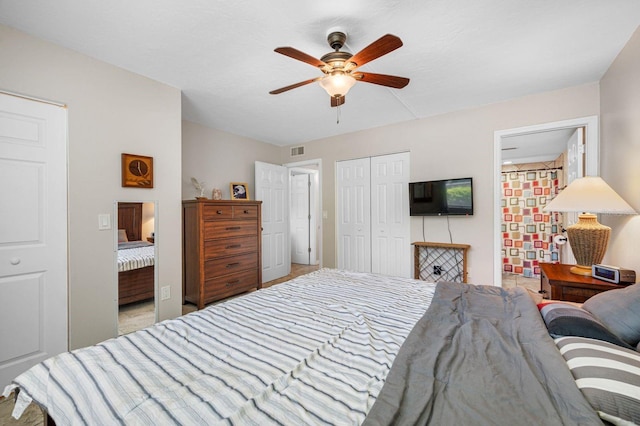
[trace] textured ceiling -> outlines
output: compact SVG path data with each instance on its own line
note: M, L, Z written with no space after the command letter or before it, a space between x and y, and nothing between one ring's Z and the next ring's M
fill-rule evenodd
M283 146L477 106L539 92L598 81L640 23L640 0L354 0L350 1L168 0L0 0L0 22L31 34L181 89L183 100L183 118L232 133ZM405 46L360 68L364 71L402 76L412 79L406 88L399 90L358 82L347 95L346 104L340 108L340 124L325 92L315 83L277 95L269 95L268 91L322 75L311 66L273 52L275 47L290 46L318 58L331 50L325 41L328 31L338 26L348 34L346 49L355 53L387 32L401 37Z

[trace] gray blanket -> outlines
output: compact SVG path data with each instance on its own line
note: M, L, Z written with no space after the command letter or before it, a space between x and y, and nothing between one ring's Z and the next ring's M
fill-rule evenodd
M565 362L547 332L537 308L527 293L521 289L505 290L495 287L439 282L431 306L409 335L397 356L383 388L363 425L577 425L603 424L579 391Z

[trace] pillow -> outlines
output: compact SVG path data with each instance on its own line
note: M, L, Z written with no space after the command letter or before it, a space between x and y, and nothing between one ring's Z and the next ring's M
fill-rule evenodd
M634 284L625 288L612 290L600 293L591 297L583 304L583 308L591 313L595 317L606 327L630 345L635 347L640 341L640 284Z
M127 234L125 229L119 229L118 232L118 242L127 242L128 240Z
M583 309L572 305L561 303L548 303L543 305L539 305L541 314L549 332L552 337L570 336L577 336L591 338L606 341L626 348L633 349L609 330L588 312Z
M565 337L554 340L557 346L569 367L578 387L589 402L603 420L616 424L640 423L640 358L640 354L632 350L625 349L606 342L580 337Z

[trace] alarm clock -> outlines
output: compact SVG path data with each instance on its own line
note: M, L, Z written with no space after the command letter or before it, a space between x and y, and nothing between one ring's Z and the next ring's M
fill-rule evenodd
M635 271L614 266L599 264L592 265L592 277L598 279L612 283L626 285L636 283L636 275Z

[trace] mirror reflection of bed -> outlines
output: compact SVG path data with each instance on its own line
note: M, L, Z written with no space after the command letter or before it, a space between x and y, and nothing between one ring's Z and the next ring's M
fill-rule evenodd
M150 326L156 322L155 296L155 203L151 202L118 202L118 224L117 228L118 238L118 335L126 334Z

